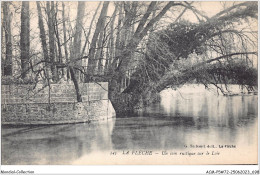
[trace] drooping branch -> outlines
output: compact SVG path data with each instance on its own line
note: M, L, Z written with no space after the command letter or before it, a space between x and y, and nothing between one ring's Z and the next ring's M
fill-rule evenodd
M245 6L245 7L252 6L257 6L257 3L253 2L242 2L244 3L240 3L232 6L218 13L212 17L210 18L212 19L216 19L220 17L220 16L225 14L229 14L232 10L237 9L240 7Z
M241 52L237 53L232 53L227 55L223 55L209 60L205 61L201 63L199 63L192 67L198 67L206 64L209 63L220 60L221 59L231 57L237 55L248 55L253 54L257 56L258 53L256 52Z

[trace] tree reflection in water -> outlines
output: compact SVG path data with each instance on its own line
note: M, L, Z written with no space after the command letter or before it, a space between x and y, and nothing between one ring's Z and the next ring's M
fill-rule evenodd
M87 124L45 126L23 127L2 127L2 164L70 164L79 160L82 162L91 162L90 157L98 152L102 155L106 152L113 150L138 150L142 149L151 150L184 150L184 145L195 144L236 144L249 150L253 148L252 146L257 143L257 95L245 96L235 96L229 97L217 96L207 91L198 92L195 87L194 93L188 93L182 92L182 96L177 92L172 90L162 95L162 100L160 104L154 104L135 116L119 116L115 119Z

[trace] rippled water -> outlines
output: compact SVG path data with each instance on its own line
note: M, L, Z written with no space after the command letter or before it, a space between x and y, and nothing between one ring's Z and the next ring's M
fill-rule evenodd
M203 90L199 87L182 88L178 91L170 90L166 90L161 93L162 99L161 104L155 104L147 108L142 112L135 116L121 116L111 120L87 124L60 125L50 126L19 127L11 128L13 127L2 126L2 164L74 164L80 161L90 162L88 155L98 152L103 152L127 150L184 150L183 145L196 144L228 144L241 145L245 149L254 149L257 142L257 95L232 96L228 97L222 96L218 96L213 92Z

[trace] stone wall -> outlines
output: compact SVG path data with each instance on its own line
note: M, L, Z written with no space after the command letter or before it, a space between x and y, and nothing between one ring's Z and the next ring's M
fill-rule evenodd
M49 97L50 92L50 103L61 102L76 102L76 95L74 85L70 83L65 84L51 84L50 87L46 87L42 84L37 84L37 86L31 85L1 85L1 104L8 104L29 103L48 103ZM83 102L101 100L108 99L108 82L101 82L99 83L83 83L79 84L79 88L81 92Z
M80 86L83 102L79 104L76 100L76 96L73 84L53 84L50 89L40 84L35 87L27 85L2 85L1 98L1 115L3 124L56 124L69 123L88 122L94 120L103 120L115 116L115 111L108 97L108 82L102 82L100 83L88 83L80 84Z

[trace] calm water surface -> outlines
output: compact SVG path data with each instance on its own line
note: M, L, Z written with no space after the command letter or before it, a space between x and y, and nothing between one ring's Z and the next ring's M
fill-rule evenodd
M162 99L160 104L155 104L146 109L135 116L123 116L110 120L97 123L65 125L24 127L18 127L14 128L2 126L2 164L70 164L85 156L98 151L98 152L114 150L138 150L142 149L157 150L182 150L184 144L242 144L248 149L257 142L257 95L232 96L230 97L218 96L213 92L203 90L199 87L195 87L190 91L184 88L177 91L171 90L166 90L161 93Z

